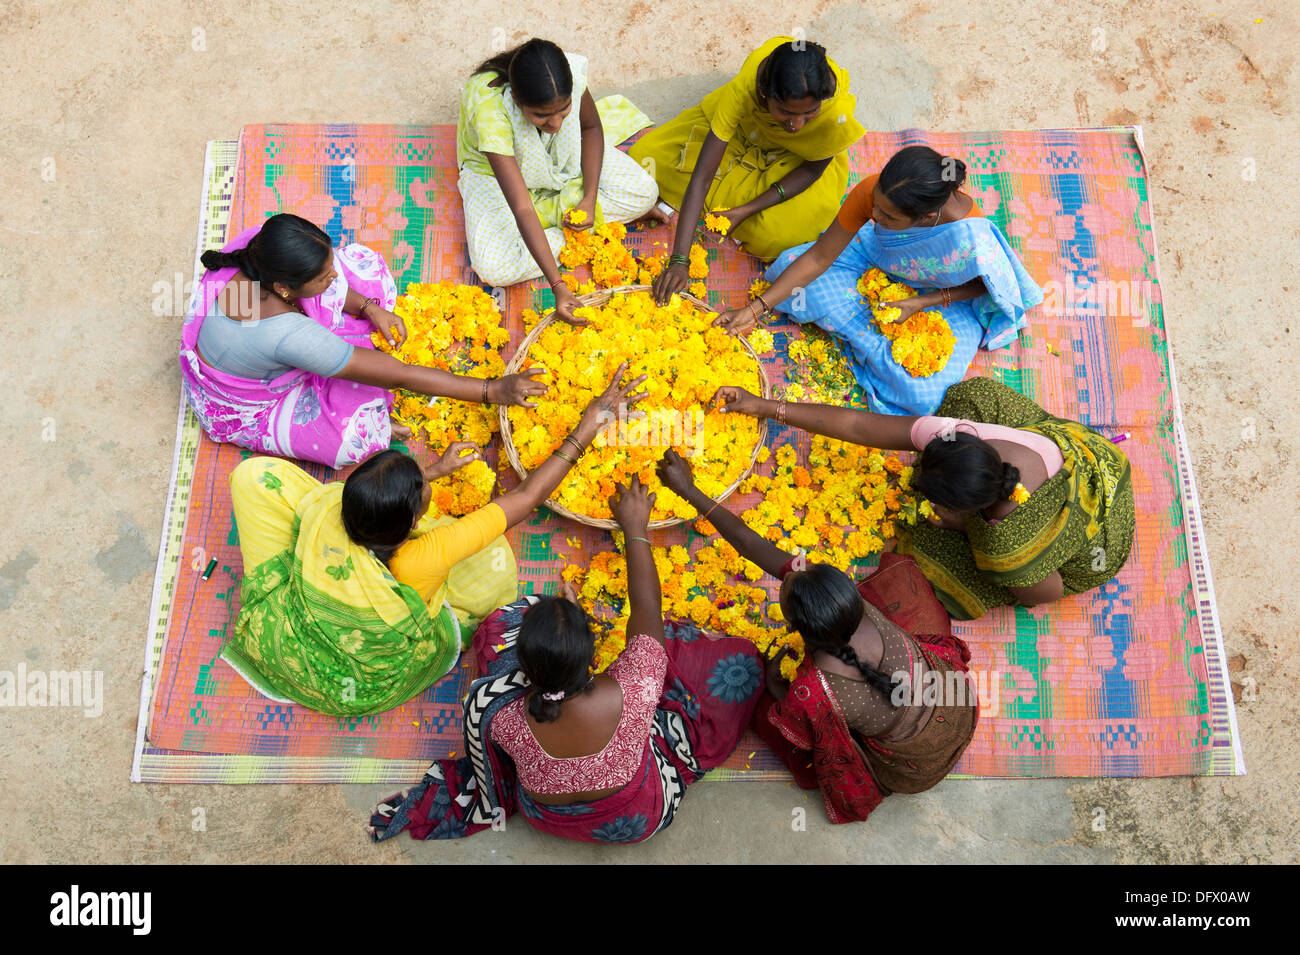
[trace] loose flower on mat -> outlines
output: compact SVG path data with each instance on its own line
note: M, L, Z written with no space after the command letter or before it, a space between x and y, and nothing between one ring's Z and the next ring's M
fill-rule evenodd
M752 354L733 337L712 326L713 313L701 311L677 295L660 308L646 291L614 295L606 305L578 307L574 314L591 322L580 328L548 326L530 348L525 365L546 369L539 379L549 387L534 409L511 407L508 412L514 446L522 466L530 472L548 457L576 424L589 401L605 385L620 364L626 362L628 377L648 376L642 389L648 394L637 406L644 418L613 421L579 460L552 496L555 501L572 512L595 518L610 518L608 500L616 487L636 474L658 496L652 519L693 518L696 510L660 484L654 468L669 446L690 459L701 490L715 498L739 479L749 465L758 439L758 420L746 416L726 415L709 403L722 385L735 384L757 393L762 390L760 370Z
M740 516L750 527L792 554L802 549L810 562L826 562L848 572L856 561L883 550L901 524L912 525L934 511L909 488L913 472L897 455L814 435L806 459L788 442L775 450L769 475L756 473L740 484L739 492L759 491L764 497ZM765 654L788 644L794 652L782 661L782 674L791 679L804 655L800 636L781 630L784 619L773 589L760 587L764 574L723 539L716 537L689 554L686 547L653 548L667 617L691 621L701 628L751 640ZM563 573L564 579L576 584L583 606L599 625L598 664L602 668L618 656L626 636L626 567L622 552L606 551L595 554L586 568L574 561ZM696 530L711 537L716 530L706 521L696 521Z
M406 362L478 378L502 377L506 370L499 350L510 341L493 298L480 288L450 283L426 284L412 283L398 300L393 311L404 319L408 335L395 349L376 332L371 337L377 348ZM431 401L425 396L399 388L395 396L394 417L439 454L453 441L468 441L484 448L500 428L495 408L444 398ZM461 516L487 504L496 485L496 474L481 458L432 484L432 506L444 514Z
M913 377L927 377L941 370L951 356L956 343L950 327L939 312L931 310L917 312L900 325L895 323L902 313L887 303L913 297L916 293L912 287L892 280L882 270L872 267L856 283L863 302L870 306L876 327L892 344L891 351L893 359Z
M726 217L710 213L705 216L705 228L709 231L714 232L721 236L726 236L731 228L731 221Z
M564 228L565 244L559 255L559 264L567 270L590 266L593 287L610 288L637 282L642 267L623 243L627 232L625 225L613 222L607 222L592 229L579 231ZM568 281L573 276L565 276L566 283L578 294L586 294ZM570 218L577 225L581 221Z

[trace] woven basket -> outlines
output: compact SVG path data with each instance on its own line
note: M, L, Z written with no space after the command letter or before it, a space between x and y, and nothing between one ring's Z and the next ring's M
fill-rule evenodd
M523 364L532 345L540 335L557 318L554 311L535 326L506 365L506 374L516 374ZM503 445L509 462L522 480L528 473L521 463L514 441L506 405L498 408ZM629 285L597 291L577 298L580 306L604 306L613 295L650 290L648 285ZM753 470L760 449L764 446L768 428L767 419L761 419L759 426L758 436L747 466L736 481L714 500L723 502ZM619 526L615 520L595 518L570 511L552 499L547 499L546 506L562 516L585 525L616 530ZM744 338L739 338L740 343L753 357L758 367L762 398L771 397L771 388L764 367L757 354ZM681 518L650 521L648 526L651 530L672 527L684 522ZM680 297L704 312L713 312L708 304L688 294L680 293Z

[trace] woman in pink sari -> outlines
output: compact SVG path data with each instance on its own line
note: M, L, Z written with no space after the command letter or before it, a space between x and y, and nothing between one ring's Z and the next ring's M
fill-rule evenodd
M370 335L376 328L391 343L405 336L404 322L391 311L396 301L396 283L381 255L357 243L335 251L327 234L312 223L295 215L279 214L237 236L221 250L203 253L205 273L183 326L180 362L187 399L207 434L215 441L233 443L252 450L342 467L365 459L390 446L392 390L400 387L425 394L493 404L531 405L528 398L545 393L545 386L532 380L532 371L491 380L460 376L441 370L408 365L373 348Z

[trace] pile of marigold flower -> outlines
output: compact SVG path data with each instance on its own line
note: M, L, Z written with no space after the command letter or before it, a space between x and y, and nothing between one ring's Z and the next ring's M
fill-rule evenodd
M412 283L397 301L393 311L403 318L407 334L395 349L376 332L371 337L377 348L409 364L425 366L475 378L501 377L505 369L499 350L510 340L493 298L480 288L450 283L428 284ZM440 454L453 441L468 441L485 448L499 427L496 410L476 403L443 398L430 402L429 397L399 388L393 409L394 417ZM496 482L496 474L482 458L433 483L432 505L443 514L464 515L488 503Z
M559 264L569 270L590 266L592 281L591 288L584 288L575 275L564 276L566 285L578 295L593 291L597 287L609 288L636 283L641 271L641 265L623 243L627 231L623 223L607 222L587 230L563 229L566 242L559 256Z
M714 498L739 479L749 463L758 439L758 421L747 416L725 414L709 404L722 385L738 385L758 394L761 390L760 369L752 354L733 337L711 325L713 316L675 295L665 307L657 307L647 291L614 295L604 307L581 306L574 314L590 323L576 328L556 323L548 326L530 348L523 367L542 367L546 372L536 379L548 385L548 393L536 399L537 408L509 408L512 438L522 466L530 471L540 465L575 427L590 400L605 389L620 364L627 363L627 379L648 375L640 390L648 395L635 406L645 418L619 420L602 432L555 491L553 500L570 511L594 518L610 518L608 500L617 486L637 475L658 496L651 520L694 517L694 508L659 483L654 467L669 446L690 460L700 488Z
M848 572L854 562L884 549L885 542L895 537L899 522L908 525L934 514L928 503L911 492L912 469L894 454L814 435L806 466L800 465L794 446L786 443L775 452L771 475L753 475L740 484L740 492L758 491L764 497L740 516L746 524L787 552L805 552L808 562L826 562ZM803 659L804 647L798 634L784 631L782 610L764 588L752 586L764 576L759 568L745 559L720 536L690 555L685 547L653 548L667 617L691 621L702 628L750 640L766 655L775 647L788 646L793 652L782 661L782 672L789 680ZM628 614L626 564L623 554L612 551L596 554L587 568L572 563L562 575L578 587L579 598L598 627L597 666L603 670L624 649ZM705 534L715 534L713 525L701 520L696 526Z
M623 244L628 231L623 224L608 222L589 230L564 229L565 245L559 256L559 265L570 271L562 276L562 280L571 291L579 295L589 294L600 288L612 288L632 284L650 285L664 270L667 254L654 255L639 259ZM709 274L708 253L701 244L695 243L690 248L688 274L693 281L688 288L690 294L702 299L708 294L704 281ZM591 278L585 282L571 271L590 266ZM717 223L728 223L724 217L709 216ZM723 235L727 226L721 226Z
M874 321L881 333L892 342L892 358L913 377L929 377L944 367L952 353L956 342L950 327L939 312L931 310L917 312L900 325L893 322L902 312L886 303L912 297L917 293L909 285L892 281L886 273L873 267L860 278L857 287L872 311Z

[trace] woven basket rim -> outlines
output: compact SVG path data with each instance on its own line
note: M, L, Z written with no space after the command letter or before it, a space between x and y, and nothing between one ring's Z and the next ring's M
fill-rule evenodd
M517 373L532 346L541 334L557 317L553 309L532 329L506 364L505 375ZM522 465L515 447L507 406L501 405L498 409L501 438L508 460L522 481L530 474ZM757 439L751 453L749 463L736 480L713 500L718 503L725 501L753 471L760 451L765 446L769 426L767 419L760 419ZM576 513L559 504L551 497L544 504L559 515L588 526L612 530L620 529L618 524L614 519L596 518ZM577 297L581 306L596 306L605 304L616 294L651 290L650 285L626 285L596 291ZM758 368L761 394L763 398L771 398L771 385L761 359L744 336L737 339L754 360ZM648 530L666 529L683 523L689 519L675 518L649 521ZM718 314L708 303L687 293L678 294L704 313Z

